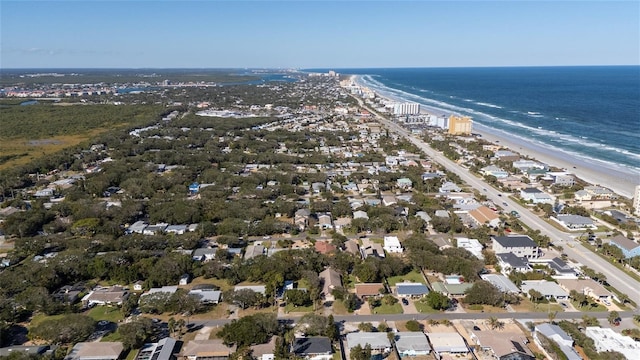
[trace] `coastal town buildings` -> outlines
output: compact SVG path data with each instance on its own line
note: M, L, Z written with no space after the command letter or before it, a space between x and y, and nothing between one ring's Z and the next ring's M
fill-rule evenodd
M451 115L448 119L448 133L454 135L467 135L471 134L473 121L470 117L466 116Z

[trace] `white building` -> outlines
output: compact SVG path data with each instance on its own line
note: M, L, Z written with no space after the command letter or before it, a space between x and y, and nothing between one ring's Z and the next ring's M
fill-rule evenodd
M512 253L518 257L529 259L537 259L540 255L540 251L538 246L528 235L513 235L509 236L492 236L492 248L496 254Z
M481 260L483 260L483 256L482 252L483 248L482 244L476 239L462 238L457 238L457 247L466 249L468 251L476 257Z
M616 351L623 354L628 360L634 360L638 359L638 354L640 354L640 342L636 342L630 337L624 336L615 332L615 331L610 328L590 327L586 327L585 334L594 341L595 347L598 352L612 351Z
M419 114L420 112L420 104L418 103L413 103L407 102L405 103L395 103L393 106L393 114L396 115L412 115Z
M386 252L391 253L403 253L403 249L402 246L399 241L398 237L394 236L385 236L384 239L384 244L383 248Z

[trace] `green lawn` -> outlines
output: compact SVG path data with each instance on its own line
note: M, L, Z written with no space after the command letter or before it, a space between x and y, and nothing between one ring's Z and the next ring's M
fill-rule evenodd
M592 303L583 307L579 306L581 305L576 301L572 300L571 302L574 307L578 310L588 312L606 312L607 308L604 306L596 303ZM590 306L592 305L597 305L595 306Z
M439 313L440 311L434 309L427 304L426 301L416 301L414 304L419 313Z
M293 304L287 303L285 307L285 311L286 313L297 312L313 312L313 305L307 306L294 306Z
M371 312L373 313L371 314L401 314L403 313L402 306L398 303L392 305L388 305L383 303L380 306L372 308Z
M50 315L41 314L37 314L32 317L30 324L33 326L37 325L46 320L53 319L57 319L61 318L65 315L64 314L54 315L48 316Z
M119 308L115 307L105 306L96 306L90 310L85 314L97 321L105 320L116 323L121 320L123 320L123 316Z
M425 281L423 277L420 273L420 272L416 270L412 270L412 271L405 275L399 276L395 276L387 278L387 283L388 281L389 286L395 286L397 283L405 281L420 283L425 284Z

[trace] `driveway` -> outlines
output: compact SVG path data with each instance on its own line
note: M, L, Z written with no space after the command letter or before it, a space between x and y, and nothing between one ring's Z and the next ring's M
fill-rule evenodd
M400 303L402 307L404 315L405 314L417 314L418 312L417 308L415 306L414 301L417 301L412 299L407 299L408 301L408 305L404 305L402 302L402 300Z

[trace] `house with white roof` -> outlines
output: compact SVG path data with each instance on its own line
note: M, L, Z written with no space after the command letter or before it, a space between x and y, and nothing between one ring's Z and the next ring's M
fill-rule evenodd
M384 244L383 248L386 252L391 253L403 253L403 248L400 242L399 241L398 237L394 236L385 236L384 239Z
M550 218L554 220L566 228L572 230L576 230L597 229L597 226L595 226L591 218L577 215L567 214L560 214Z
M469 353L469 350L464 339L461 335L456 332L435 332L433 333L428 333L427 335L430 342L432 346L433 351L437 353L440 357L444 354L454 355L457 354L465 354Z
M629 360L637 360L640 353L640 342L636 342L630 337L622 335L610 328L590 327L586 327L585 334L594 341L595 348L598 352L615 351L621 353Z
M350 354L351 349L359 345L364 349L368 345L371 347L373 355L380 354L388 354L391 350L391 344L385 332L357 332L355 333L348 333L346 336L346 346L345 353Z
M426 335L422 332L395 332L395 345L400 357L413 356L425 356L430 354L432 350Z
M568 299L569 294L559 285L557 283L545 280L527 280L523 281L520 287L523 293L528 296L530 290L534 290L539 292L544 297L547 299L555 298L557 300L564 300Z
M456 238L457 247L465 249L475 256L477 259L483 260L484 258L482 252L483 246L477 239L461 238Z
M550 195L536 188L526 188L520 190L520 195L523 200L528 201L534 204L554 204L554 199Z

